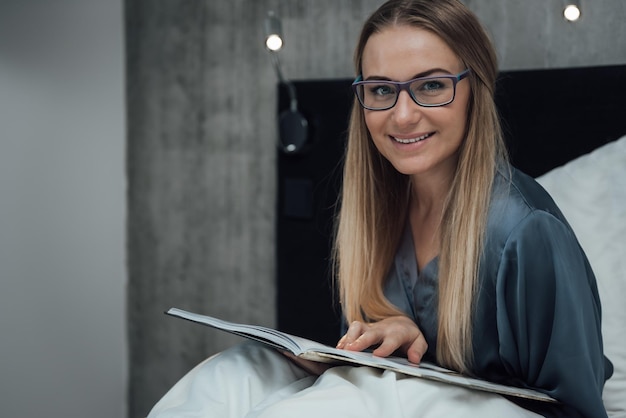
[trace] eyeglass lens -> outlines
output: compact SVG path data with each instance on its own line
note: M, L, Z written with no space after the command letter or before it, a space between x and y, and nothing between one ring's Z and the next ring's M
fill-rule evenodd
M415 80L408 86L408 90L415 101L419 104L430 106L434 106L446 104L453 100L455 91L455 84L452 78L441 77L443 78L431 78L423 80ZM382 81L378 82L371 82L367 82L359 85L356 90L360 101L366 107L372 109L385 109L394 106L397 100L399 93L402 89L399 85Z

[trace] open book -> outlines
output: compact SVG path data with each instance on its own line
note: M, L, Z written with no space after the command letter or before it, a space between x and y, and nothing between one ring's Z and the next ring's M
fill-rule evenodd
M198 314L175 308L170 308L166 313L171 315L260 342L280 350L288 351L301 358L324 363L361 365L390 370L412 376L461 386L473 389L536 400L551 402L559 402L548 395L529 389L508 386L462 375L456 372L425 362L415 365L404 358L396 357L379 358L368 352L358 352L339 349L262 326L233 323L208 316Z

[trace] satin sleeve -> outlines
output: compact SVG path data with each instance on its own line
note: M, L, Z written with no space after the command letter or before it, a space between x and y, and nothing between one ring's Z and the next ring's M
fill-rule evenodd
M611 374L611 365L603 355L601 331L601 309L595 278L585 255L569 226L549 213L534 209L513 230L504 247L496 281L497 307L497 324L500 342L500 355L507 372L521 381L527 386L546 393L563 403L553 410L559 416L594 418L607 417L602 398L602 390L607 376Z

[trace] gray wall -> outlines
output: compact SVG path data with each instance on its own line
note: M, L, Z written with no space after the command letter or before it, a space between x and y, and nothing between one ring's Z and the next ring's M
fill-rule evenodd
M125 265L125 108L122 0L75 0L1 0L0 5L0 416L10 418L112 418L126 416L127 355L125 323L126 272Z
M352 77L352 50L362 21L381 2L377 0L338 1L334 0L184 0L126 0L129 126L128 149L129 198L128 249L129 270L130 416L144 415L161 395L195 363L237 341L231 336L164 316L161 312L173 305L231 319L271 325L275 323L274 251L276 187L276 78L263 45L263 21L270 8L282 17L286 44L280 56L286 76L295 79ZM536 68L620 64L626 63L626 3L622 0L600 0L585 3L582 21L572 25L561 18L561 2L541 0L518 1L466 0L493 34L500 56L502 69Z

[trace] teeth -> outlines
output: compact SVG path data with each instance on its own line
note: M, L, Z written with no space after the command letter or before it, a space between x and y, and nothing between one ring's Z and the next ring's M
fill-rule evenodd
M413 143L421 141L431 136L431 134L426 134L419 137L407 139L402 139L394 137L393 137L395 141L405 144Z

